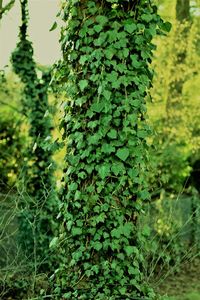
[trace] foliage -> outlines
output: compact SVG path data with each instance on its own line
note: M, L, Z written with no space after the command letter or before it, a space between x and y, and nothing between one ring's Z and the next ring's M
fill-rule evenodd
M23 119L21 113L20 107L17 102L17 97L21 96L20 87L19 85L16 94L16 83L14 78L9 74L6 75L2 69L0 72L0 105L1 103L0 119L0 172L1 176L0 181L0 185L2 189L7 189L14 185L16 178L20 175L21 169L23 165L24 145L26 141L26 135L23 129L22 123Z
M0 186L6 190L15 183L16 179L20 174L23 164L23 154L25 138L21 133L19 129L21 126L21 122L16 115L13 122L13 116L5 115L0 114L0 157L1 155L0 162L0 172L1 176L0 181Z
M20 218L21 222L21 239L27 252L34 253L34 258L41 262L41 257L47 256L49 252L48 249L49 243L53 236L53 232L56 226L53 219L56 213L57 202L53 176L53 171L52 150L49 145L51 140L51 132L52 126L49 112L48 97L47 93L50 76L49 72L42 72L41 78L38 78L36 64L33 58L33 49L32 44L26 37L27 33L28 17L27 5L28 1L21 0L22 18L22 24L20 28L20 39L15 50L12 54L12 65L14 70L24 84L24 94L23 103L24 113L28 116L29 128L29 134L31 141L28 146L26 158L27 162L25 169L22 187L25 188L26 194L23 198L24 202L21 203L22 207L22 214ZM43 268L51 266L50 257L42 264Z
M63 256L63 261L56 272L57 286L56 293L60 292L64 299L129 299L136 298L148 293L145 286L142 282L141 264L143 264L143 258L138 248L138 239L136 227L137 216L142 212L142 204L149 196L145 182L147 158L147 148L146 139L150 133L150 129L145 120L146 116L146 109L145 100L146 90L150 87L153 73L149 68L153 51L156 47L150 42L157 33L170 30L170 24L163 22L157 14L156 8L147 1L143 1L139 4L125 1L93 1L64 1L61 15L66 25L62 31L61 43L64 59L58 70L57 79L61 81L69 99L65 103L65 116L60 125L65 131L63 138L67 144L66 169L64 176L64 187L62 191L62 204L60 208L60 223L63 219L60 237L53 240L51 246L58 246Z
M189 176L192 169L190 157L199 155L199 139L198 92L195 86L192 90L188 87L199 80L198 74L199 56L197 52L197 46L199 30L198 20L194 22L189 28L187 22L181 23L174 23L173 29L169 36L162 40L157 41L158 45L154 66L156 74L151 95L153 103L149 104L149 113L151 123L156 133L152 144L155 145L152 151L152 163L151 181L152 187L158 194L161 187L170 192L174 192L179 193L182 189ZM178 91L178 81L183 86ZM179 59L184 52L185 58L182 60ZM187 36L184 34L187 29Z

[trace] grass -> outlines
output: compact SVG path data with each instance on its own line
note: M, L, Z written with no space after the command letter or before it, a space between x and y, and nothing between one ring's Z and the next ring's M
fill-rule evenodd
M200 293L196 292L191 292L189 293L184 296L183 295L174 297L173 296L171 297L166 297L162 300L200 300Z

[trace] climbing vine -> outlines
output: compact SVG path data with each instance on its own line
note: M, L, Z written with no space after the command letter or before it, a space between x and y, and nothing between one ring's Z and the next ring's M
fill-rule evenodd
M25 207L21 216L21 232L22 238L25 248L29 255L33 252L39 264L46 267L49 262L49 243L52 238L55 227L54 217L56 213L56 202L55 187L53 177L53 170L52 151L48 141L51 139L51 132L52 126L49 112L48 95L48 85L50 80L50 76L49 72L43 72L40 79L37 74L38 69L33 58L33 50L32 43L27 39L28 12L27 5L29 0L21 0L22 25L20 27L19 41L15 50L12 54L12 65L15 72L20 78L24 85L24 96L22 100L24 111L28 117L30 142L27 151L27 165L25 166L24 179L27 194L24 198L21 205ZM41 263L42 258L44 261Z
M61 122L61 126L65 131L63 138L67 144L66 167L64 178L64 187L62 191L62 204L60 210L60 217L63 221L60 237L54 240L63 256L63 261L56 272L57 284L56 292L61 294L64 299L135 299L148 294L142 276L143 257L139 249L139 242L136 225L138 216L142 211L143 202L149 198L146 182L147 146L146 138L150 135L150 129L146 122L146 109L145 98L147 91L151 84L153 73L149 66L152 58L152 52L155 48L151 41L155 35L170 30L170 23L164 23L158 15L156 7L146 0L140 1L111 0L93 1L68 0L63 2L62 10L60 14L66 25L62 30L61 43L63 54L63 61L58 68L57 80L61 82L67 95L65 106L65 116Z

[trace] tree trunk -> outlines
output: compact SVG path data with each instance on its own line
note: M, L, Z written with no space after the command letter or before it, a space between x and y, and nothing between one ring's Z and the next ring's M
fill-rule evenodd
M26 252L30 256L34 254L34 258L39 266L40 270L48 271L51 265L49 254L49 244L53 236L53 228L55 228L55 221L57 201L53 176L53 170L52 151L51 147L44 148L44 145L51 136L51 132L52 126L50 116L47 114L49 110L48 97L48 88L50 80L50 76L49 72L43 72L41 80L37 74L37 66L34 60L32 43L27 39L28 13L28 0L20 0L21 6L21 12L22 20L20 28L20 39L15 50L12 54L12 65L15 72L24 84L23 108L28 118L30 143L27 148L26 159L27 163L23 169L24 182L24 186L28 195L27 199L21 204L23 208L20 220L20 236Z
M184 25L184 22L190 20L190 0L177 0L176 5L176 18L178 22L176 28L177 34L175 35L176 39L173 43L179 45L179 40L180 38L185 41L184 47L176 47L176 54L174 57L174 64L172 72L172 79L169 85L169 92L167 102L166 104L167 122L172 127L180 121L181 115L181 108L183 104L182 97L182 92L184 84L186 80L186 75L184 72L184 67L183 69L182 76L178 78L175 77L177 70L180 74L182 66L183 68L185 63L187 52L187 41L190 25L189 23ZM182 23L184 27L180 27ZM173 79L174 76L174 81Z
M154 47L151 42L159 22L155 7L151 6L148 1L116 1L113 5L109 0L95 1L79 1L65 0L63 19L67 23L62 32L62 45L64 61L60 73L66 84L65 88L67 96L65 106L65 115L60 126L66 131L62 139L66 141L67 150L66 159L66 170L64 174L64 186L62 192L61 216L63 220L61 239L58 247L63 255L63 260L57 273L58 282L61 293L65 292L66 298L71 300L80 299L135 299L143 296L144 286L142 271L143 260L139 244L136 220L142 209L143 201L148 198L145 178L147 146L146 139L150 132L146 123L146 108L145 96L152 79L152 74L149 68Z
M176 5L176 17L179 22L181 22L185 20L189 20L190 18L190 0L177 0Z

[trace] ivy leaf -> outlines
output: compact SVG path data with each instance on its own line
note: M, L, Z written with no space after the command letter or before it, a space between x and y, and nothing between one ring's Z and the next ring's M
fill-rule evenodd
M142 229L142 234L147 237L149 237L151 232L151 230L149 226L148 225L144 225L144 227Z
M104 89L103 94L107 101L108 100L109 100L111 96L111 92L107 90L105 90Z
M72 228L72 236L81 235L82 233L82 228L77 227L73 227L75 228Z
M79 85L82 92L88 85L88 80L83 79L85 80L80 80L79 83Z
M129 266L128 271L129 274L134 275L139 275L140 273L141 272L137 269L139 268L135 268L131 266Z
M117 176L118 175L122 172L122 163L116 163L112 164L112 165L111 169L113 173Z
M132 65L137 69L138 68L140 68L141 64L142 63L138 61L138 56L134 54L135 55L132 55L130 56L132 61Z
M110 174L110 165L108 164L104 164L106 165L101 166L98 171L101 178L104 179Z
M120 238L121 234L121 228L119 227L120 228L116 228L111 231L111 236L113 237Z
M124 27L124 28L128 33L132 34L137 28L137 26L133 23L131 24L126 24Z
M136 169L130 169L128 172L128 174L133 181L138 175L138 170Z
M141 19L148 23L153 19L153 16L150 14L142 14L141 17Z
M97 33L101 32L103 28L102 25L96 25L95 24L94 29Z
M137 252L137 248L134 246L126 246L125 249L126 254L129 256L133 255L132 254Z
M86 61L87 61L88 57L87 55L83 55L81 56L79 61L81 62L79 63L83 65Z
M122 232L128 239L130 236L131 232L133 228L133 224L129 222L125 224L124 224L122 228Z
M115 53L115 50L113 49L105 49L104 53L107 59L108 58L110 61L112 59Z
M111 129L109 133L108 131L108 135L107 133L108 137L110 137L112 139L116 139L117 137L117 131L115 129Z
M125 58L127 58L129 54L129 49L128 48L124 48L123 50L123 54Z
M94 111L98 113L99 113L103 110L104 106L104 103L102 102L97 102L99 103L95 103L91 105L92 112L93 111Z
M130 154L128 149L126 148L121 148L120 150L119 148L116 154L117 157L124 161L126 161L129 155Z
M107 17L103 15L100 15L96 17L96 21L103 26L108 22L108 18Z
M53 248L57 246L59 238L58 237L54 237L51 241L49 245L50 248Z
M110 144L105 143L101 146L103 147L101 148L103 153L108 153L109 154L113 152L115 152L115 147L114 147Z
M127 288L125 287L123 287L119 289L119 291L121 295L125 295L127 291Z
M57 27L57 22L54 22L52 26L49 30L50 31L52 31L56 29Z
M161 28L163 31L170 32L172 27L172 24L169 22L165 22L161 24Z
M96 250L99 251L102 247L102 243L98 242L95 242L94 246L92 247Z

